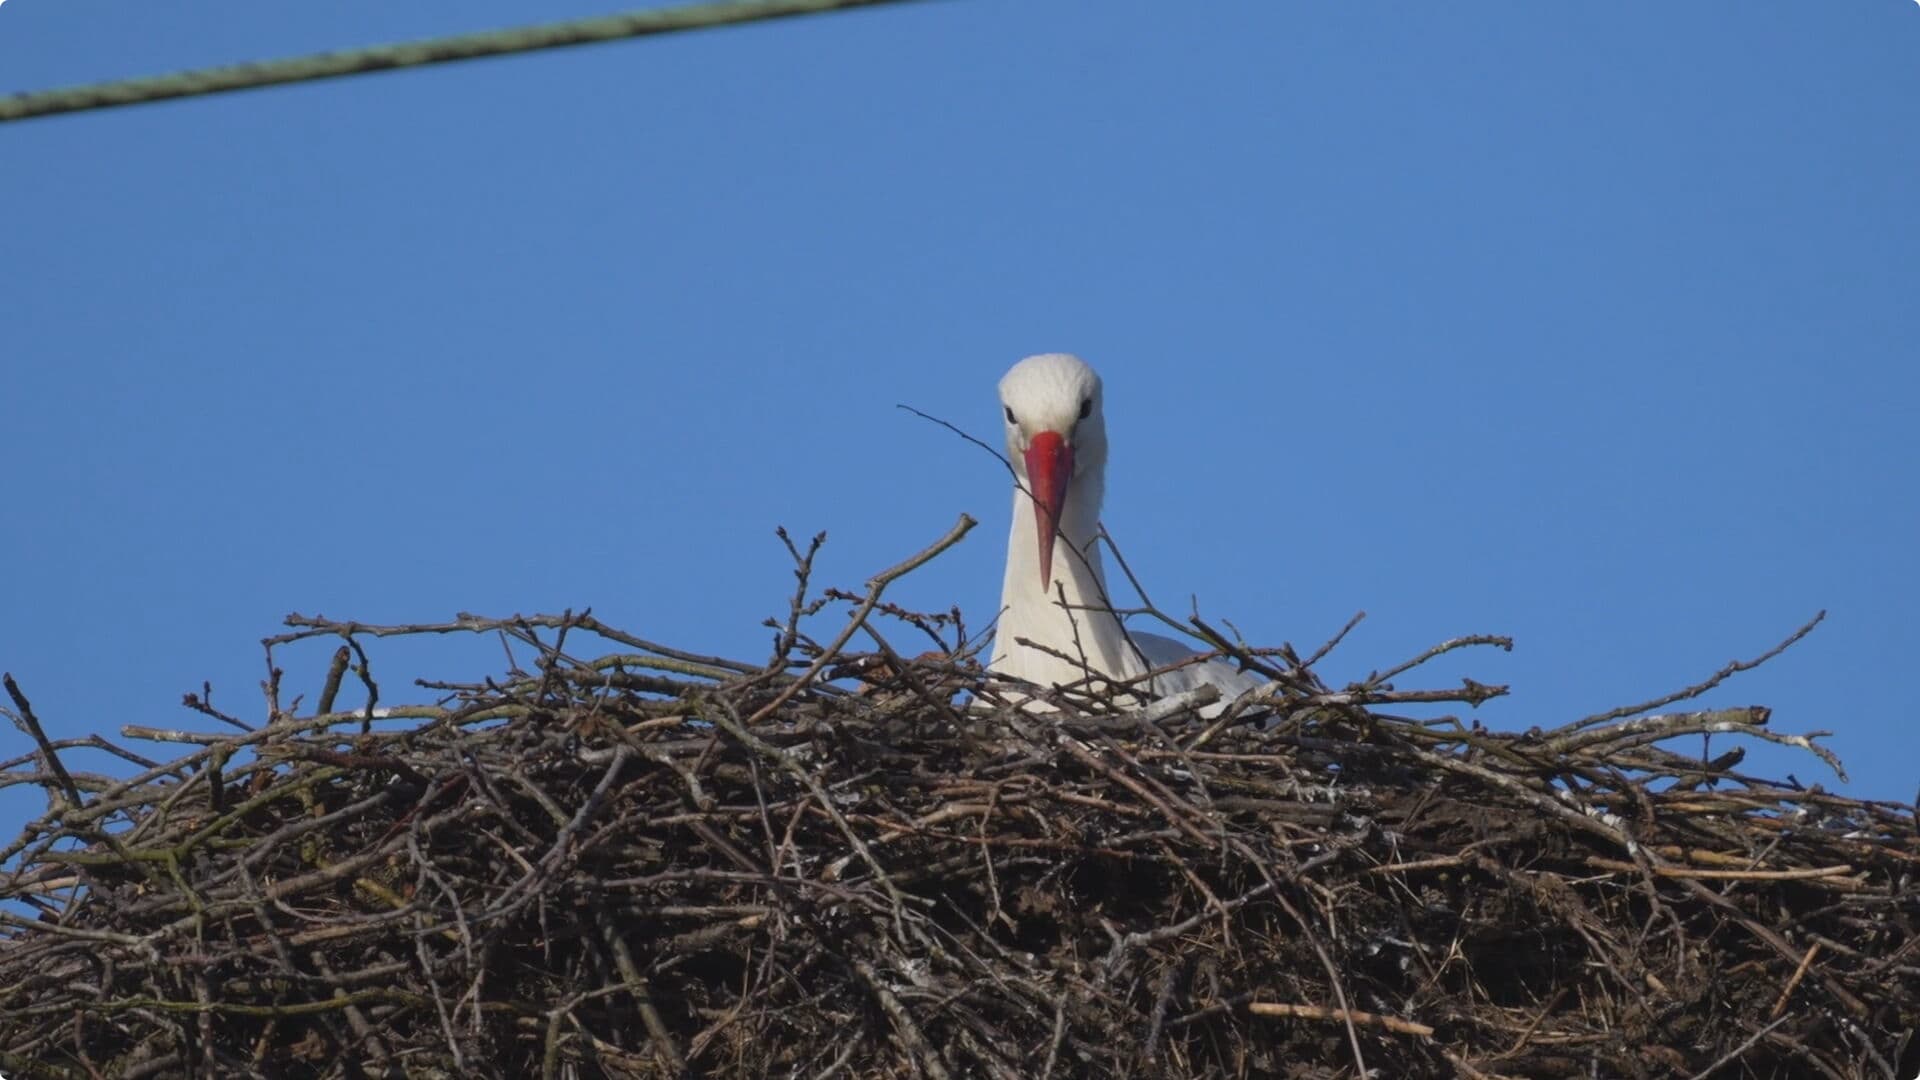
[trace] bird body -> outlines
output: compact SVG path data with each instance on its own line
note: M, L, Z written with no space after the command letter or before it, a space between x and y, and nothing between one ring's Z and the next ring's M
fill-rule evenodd
M1194 654L1179 640L1127 629L1115 612L1098 545L1108 446L1099 378L1090 366L1070 354L1044 354L1023 359L1008 372L999 385L1009 459L1016 475L1011 532L991 670L1044 686L1080 683L1092 672L1115 681L1127 681ZM1215 659L1155 677L1151 690L1163 696L1204 684L1217 685L1226 700L1260 685L1259 680Z

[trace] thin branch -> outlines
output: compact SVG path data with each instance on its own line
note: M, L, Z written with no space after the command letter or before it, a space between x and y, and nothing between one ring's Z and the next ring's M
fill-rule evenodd
M1753 659L1745 661L1731 661L1705 680L1681 690L1646 701L1594 714L1549 732L1549 736L1558 736L1584 728L1631 716L1697 697L1717 687L1733 675L1756 668L1775 658L1809 634L1827 615L1823 609L1779 643Z

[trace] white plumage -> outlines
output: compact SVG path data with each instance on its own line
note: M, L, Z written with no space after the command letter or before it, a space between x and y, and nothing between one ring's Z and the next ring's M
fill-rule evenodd
M1108 445L1098 376L1086 362L1067 354L1046 354L1023 359L1002 378L999 387L1008 454L1019 480L1013 494L1013 517L991 670L1044 686L1080 682L1086 675L1078 661L1113 680L1129 680L1194 654L1193 648L1175 639L1126 628L1114 613L1098 543ZM1156 677L1152 690L1164 696L1208 683L1219 687L1223 702L1261 685L1260 680L1216 659ZM1064 659L1016 642L1023 638L1077 660Z

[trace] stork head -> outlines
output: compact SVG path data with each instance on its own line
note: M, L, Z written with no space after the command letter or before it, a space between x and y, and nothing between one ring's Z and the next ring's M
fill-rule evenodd
M1020 480L1034 502L1042 592L1049 588L1053 550L1070 485L1099 485L1107 450L1099 376L1083 360L1068 354L1042 354L1021 360L1000 380L999 391L1009 457Z

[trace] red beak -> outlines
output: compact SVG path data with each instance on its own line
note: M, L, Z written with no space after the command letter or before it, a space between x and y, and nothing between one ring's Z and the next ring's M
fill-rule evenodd
M1050 587L1051 565L1058 523L1073 465L1073 452L1059 433L1044 430L1033 437L1025 454L1029 489L1035 504L1039 546L1040 573L1043 592Z

